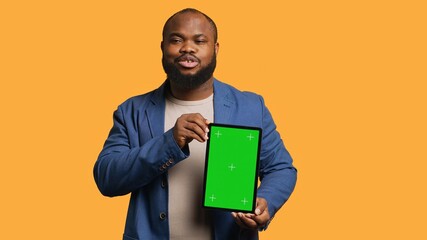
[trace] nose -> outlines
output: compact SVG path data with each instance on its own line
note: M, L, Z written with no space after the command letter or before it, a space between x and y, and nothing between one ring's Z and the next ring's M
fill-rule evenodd
M180 49L180 53L192 53L196 52L196 48L194 44L193 44L189 41L184 41L182 47Z

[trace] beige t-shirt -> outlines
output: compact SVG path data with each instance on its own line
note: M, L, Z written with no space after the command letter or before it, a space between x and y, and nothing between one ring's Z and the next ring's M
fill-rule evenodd
M190 156L177 164L168 171L169 179L168 178L169 188L169 214L170 240L184 239L185 240L195 240L212 239L211 226L202 204L203 185L206 142L201 143L194 139L189 145L190 152ZM213 95L205 99L198 101L184 101L176 99L169 95L166 100L165 117L165 132L174 126L176 121L182 114L191 113L199 113L211 122L213 122Z

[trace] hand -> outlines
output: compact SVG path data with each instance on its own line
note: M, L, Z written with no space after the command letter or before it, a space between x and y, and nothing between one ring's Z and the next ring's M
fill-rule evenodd
M200 142L206 142L207 138L208 127L209 121L202 116L201 114L197 113L193 113L191 114L184 114L179 117L176 122L173 130L173 134L174 138L178 145L181 149L189 143L194 139Z
M261 227L264 227L270 219L269 211L268 210L267 201L263 198L257 198L256 201L256 205L255 214L251 213L240 213L232 212L232 215L238 225L243 228L252 229L257 229Z

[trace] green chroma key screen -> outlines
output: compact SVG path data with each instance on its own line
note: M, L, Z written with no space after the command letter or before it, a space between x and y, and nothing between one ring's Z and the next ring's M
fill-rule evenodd
M251 212L255 211L255 206L258 171L258 166L260 146L260 140L262 136L260 128L219 124L209 124L209 130L206 154L203 206L210 208L218 208L232 211Z

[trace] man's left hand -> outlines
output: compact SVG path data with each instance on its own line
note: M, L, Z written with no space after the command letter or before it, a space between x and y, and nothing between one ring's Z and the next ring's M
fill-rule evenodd
M256 206L255 213L250 213L232 212L232 215L235 220L237 224L243 228L253 229L257 229L263 227L267 224L270 219L269 211L268 210L267 201L263 198L257 198L256 201Z

